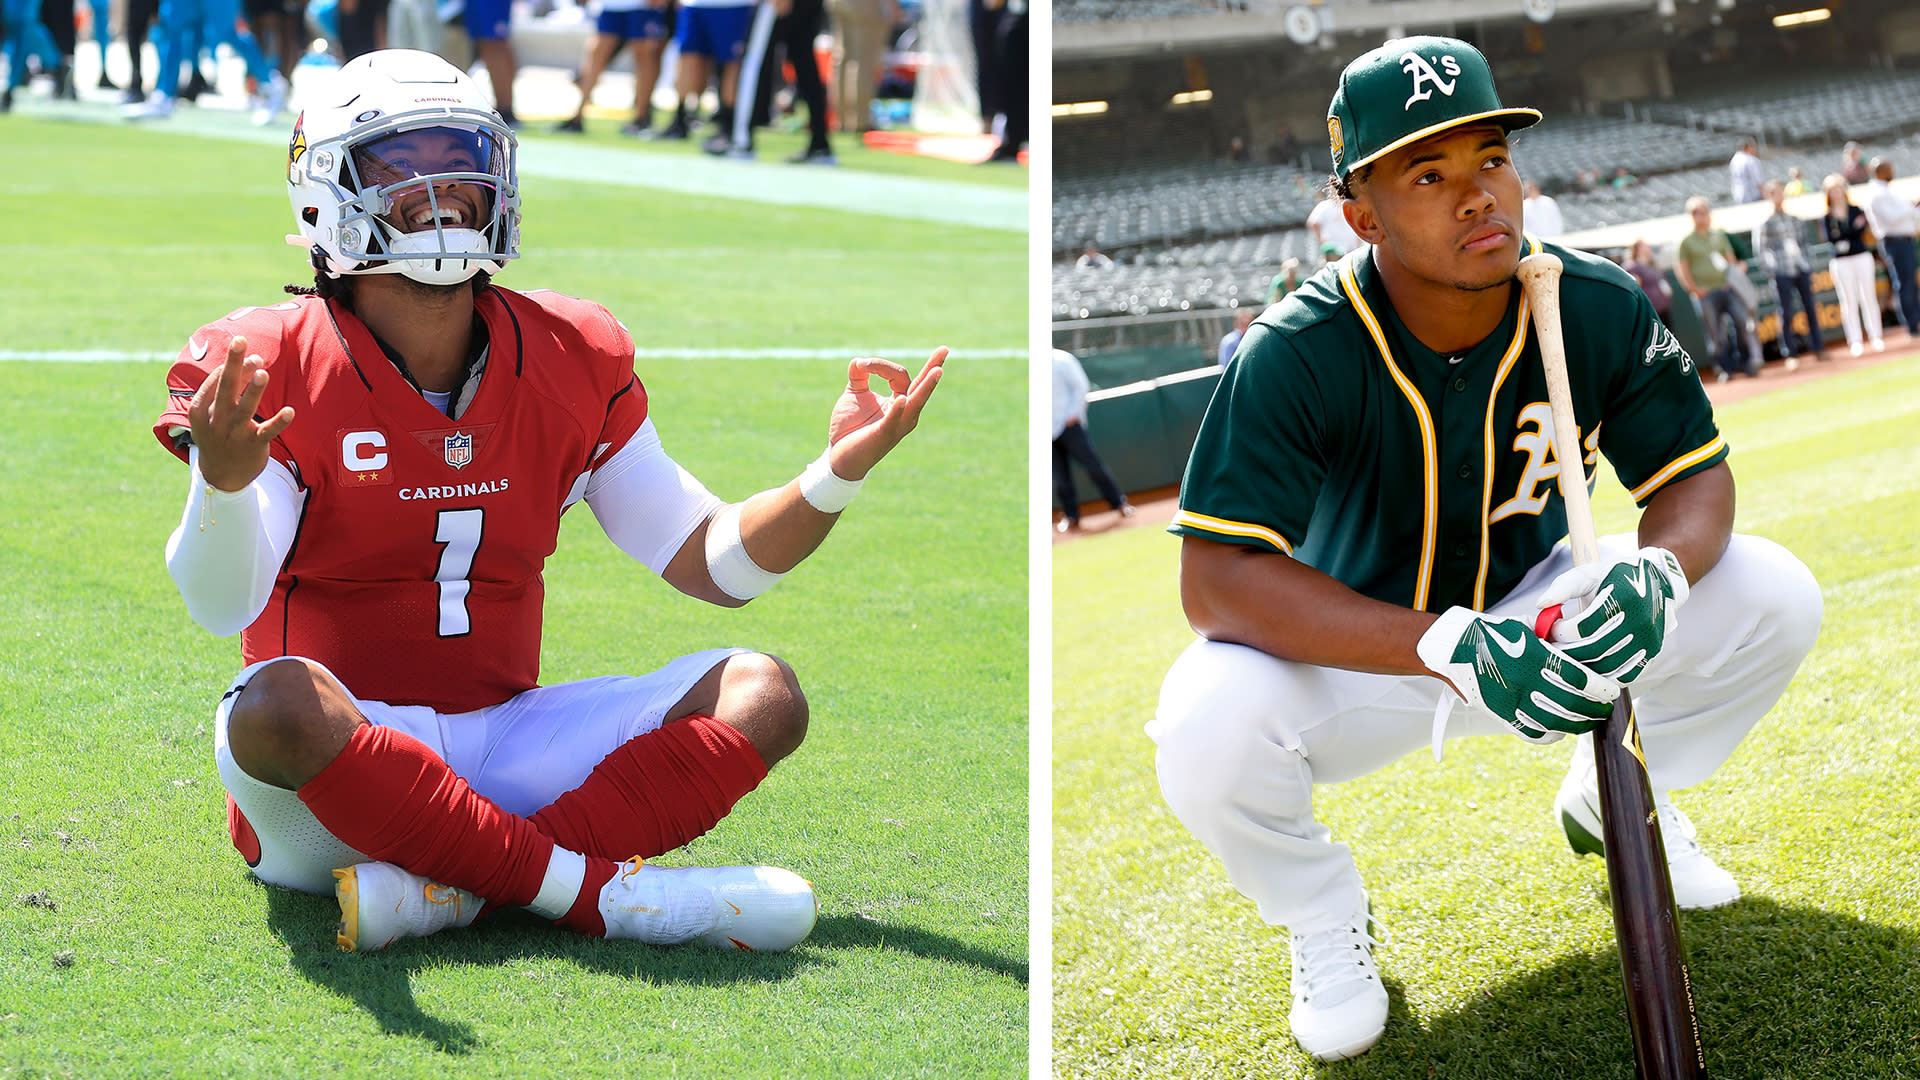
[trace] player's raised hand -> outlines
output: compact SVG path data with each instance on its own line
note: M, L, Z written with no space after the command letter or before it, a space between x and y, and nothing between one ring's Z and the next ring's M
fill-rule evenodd
M1430 670L1446 679L1470 705L1489 711L1532 742L1553 742L1566 733L1577 734L1589 731L1610 714L1612 702L1621 695L1620 683L1581 665L1558 648L1540 639L1523 620L1492 616L1455 606L1444 613L1421 638L1416 651Z
M288 405L263 422L254 417L270 377L260 357L247 355L245 337L232 338L223 366L208 376L192 398L187 411L202 476L214 487L227 491L243 490L264 470L268 459L270 443L294 421L294 410Z
M949 350L943 346L935 349L917 377L910 378L906 369L897 363L874 357L855 358L850 362L847 388L836 403L829 423L829 454L833 473L846 480L859 480L916 426L922 410L940 379ZM884 378L893 394L883 400L869 386L872 377Z

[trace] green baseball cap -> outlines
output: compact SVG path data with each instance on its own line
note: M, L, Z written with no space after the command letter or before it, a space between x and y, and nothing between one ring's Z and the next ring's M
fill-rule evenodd
M1351 62L1344 70L1328 111L1328 128L1335 173L1343 181L1355 170L1401 147L1456 126L1483 121L1497 122L1510 131L1537 123L1543 115L1532 108L1507 108L1500 102L1486 57L1472 45L1457 39L1434 36L1418 36L1391 40Z

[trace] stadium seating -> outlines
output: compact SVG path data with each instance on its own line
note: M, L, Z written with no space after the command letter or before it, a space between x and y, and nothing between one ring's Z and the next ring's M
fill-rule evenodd
M1057 22L1075 22L1120 19L1136 20L1179 17L1218 13L1230 6L1215 0L1056 0L1052 5L1052 19Z

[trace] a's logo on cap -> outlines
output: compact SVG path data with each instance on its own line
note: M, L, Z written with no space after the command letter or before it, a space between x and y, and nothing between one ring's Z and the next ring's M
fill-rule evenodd
M1460 68L1453 55L1445 55L1439 58L1441 67L1453 79L1444 81L1426 59L1414 52L1408 52L1400 58L1401 67L1413 78L1413 91L1403 107L1403 111L1411 108L1415 102L1431 99L1432 90L1423 88L1429 84L1447 96L1452 97L1461 72Z
M1328 130L1332 160L1335 165L1339 165L1343 156L1344 142L1341 122L1337 116L1328 116Z

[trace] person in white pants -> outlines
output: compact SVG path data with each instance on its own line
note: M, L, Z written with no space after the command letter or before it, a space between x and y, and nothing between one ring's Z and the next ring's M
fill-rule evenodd
M1875 253L1868 239L1869 229L1866 212L1851 201L1847 184L1841 176L1834 174L1824 178L1823 187L1828 200L1828 210L1822 223L1833 252L1830 269L1851 354L1857 357L1863 354L1862 333L1863 326L1875 351L1883 351L1882 320L1875 285Z
M1699 909L1737 900L1739 884L1704 852L1666 792L1704 781L1780 697L1817 637L1823 602L1811 572L1777 543L1734 533L1734 478L1696 366L1631 277L1609 261L1523 235L1521 184L1506 135L1540 120L1539 111L1502 105L1484 56L1463 40L1418 36L1389 42L1350 63L1328 108L1334 195L1363 246L1304 282L1250 325L1201 422L1170 530L1182 536L1181 593L1187 619L1201 636L1168 672L1150 734L1165 801L1269 922L1292 933L1292 1036L1312 1056L1329 1061L1364 1054L1384 1033L1389 1003L1372 954L1374 919L1351 851L1313 817L1314 786L1362 777L1445 735L1507 734L1539 744L1592 731L1631 682L1678 904ZM1605 455L1643 513L1636 534L1606 537L1596 562L1572 565L1543 366L1528 301L1513 279L1521 256L1545 250L1564 264L1557 292L1584 462ZM1553 807L1575 851L1599 853L1602 833L1591 758L1577 754ZM1551 630L1537 616L1569 601Z

